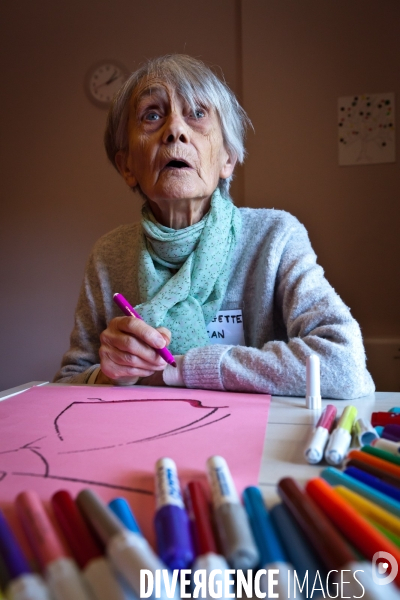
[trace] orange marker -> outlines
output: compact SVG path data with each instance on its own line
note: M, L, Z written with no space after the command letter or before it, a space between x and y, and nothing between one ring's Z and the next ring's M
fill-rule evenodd
M367 453L357 450L353 450L348 453L347 460L357 460L378 468L399 478L400 480L400 466L396 465L392 463Z
M390 553L397 561L400 565L400 549L392 543L382 534L376 529L364 518L326 482L320 478L316 478L309 481L306 485L306 491L311 497L320 507L341 532L367 559L372 560L375 554L382 551ZM400 572L399 571L393 581L400 587Z

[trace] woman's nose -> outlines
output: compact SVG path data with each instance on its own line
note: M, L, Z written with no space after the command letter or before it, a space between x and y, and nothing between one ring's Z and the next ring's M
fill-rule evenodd
M183 116L175 113L171 113L168 117L164 127L163 136L163 143L173 143L179 141L185 143L187 143L189 140L188 128Z

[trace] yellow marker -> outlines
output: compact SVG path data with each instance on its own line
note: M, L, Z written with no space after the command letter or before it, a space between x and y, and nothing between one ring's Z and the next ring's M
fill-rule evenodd
M361 515L370 520L372 520L386 528L396 535L400 536L400 519L394 516L389 512L358 494L343 486L338 486L334 489L338 494L351 504Z
M399 547L400 547L400 537L396 535L383 526L372 520L368 519L371 524L372 525L382 533L393 543Z

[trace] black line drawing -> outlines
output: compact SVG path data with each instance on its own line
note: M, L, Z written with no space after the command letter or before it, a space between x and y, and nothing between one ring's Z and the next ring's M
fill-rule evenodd
M53 420L54 433L62 447L68 432L61 433L62 418L69 411L82 405L104 406L109 405L119 405L124 403L161 402L184 402L196 409L207 410L206 414L191 420L187 423L178 427L157 433L153 435L125 441L117 444L112 444L96 447L88 447L75 450L61 450L56 454L72 454L110 450L114 448L133 444L148 443L173 436L179 435L212 425L231 416L231 412L226 412L230 406L217 407L205 405L199 400L177 398L173 399L152 399L146 398L138 399L134 398L121 400L104 400L100 398L87 398L87 401L77 402L71 402ZM23 451L28 451L39 459L41 467L39 471L23 470L0 471L0 484L9 475L21 477L30 477L56 480L98 486L123 491L153 496L153 491L142 487L132 487L84 477L76 477L53 472L51 465L51 457L45 456L45 452L40 443L47 439L49 435L45 435L28 442L19 447L0 451L0 460L2 455L15 453Z

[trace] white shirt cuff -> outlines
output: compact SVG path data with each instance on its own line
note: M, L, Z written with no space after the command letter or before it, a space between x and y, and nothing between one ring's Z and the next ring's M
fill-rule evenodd
M183 373L183 363L184 355L173 355L176 363L176 368L171 365L167 364L163 372L163 377L164 383L168 386L180 387L184 387Z

